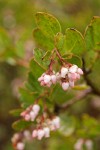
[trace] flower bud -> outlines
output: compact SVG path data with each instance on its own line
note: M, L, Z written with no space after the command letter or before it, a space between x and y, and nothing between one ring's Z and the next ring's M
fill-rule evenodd
M68 73L68 69L64 67L62 67L61 70L61 77L64 78L65 78L66 74Z
M78 68L77 70L77 74L78 73L81 75L83 75L83 72L81 68Z
M39 83L40 82L45 78L42 76L38 78Z
M50 82L51 78L51 76L49 75L44 75L44 83L46 83L46 84Z
M69 70L70 73L76 73L78 68L78 66L76 65L74 65L70 67Z
M25 120L28 121L30 120L30 115L28 114L25 115Z
M80 74L77 74L77 79L80 79Z
M23 111L20 115L23 117L25 117L26 113L26 111Z
M77 78L77 73L69 73L68 76L70 80L76 80Z
M16 144L18 145L16 146L17 150L24 150L25 145L23 144L25 143L20 142Z
M89 140L86 140L85 144L87 148L87 150L93 150L93 142L92 141L88 139Z
M31 138L31 135L29 131L30 130L25 130L23 133L25 138L28 140L32 139Z
M51 80L53 84L55 84L57 79L56 80L56 75L51 75Z
M37 130L33 130L32 135L33 138L36 138L38 134L38 131Z
M41 81L40 85L42 86L46 86L45 85L44 81Z
M40 106L36 104L34 106L33 104L32 110L33 110L35 114L39 114L38 113L40 110Z
M46 127L42 130L44 130L44 136L48 138L49 136L50 138L50 129L47 127Z
M30 115L31 121L34 121L36 117L36 115L33 110L32 112L31 110Z
M37 135L38 140L41 140L43 137L45 133L44 134L44 130L40 129L39 128Z
M63 82L62 85L63 90L67 90L69 87L69 83L67 82Z
M19 134L17 133L15 134L14 135L11 140L13 142L11 143L16 143L16 142L19 138Z
M57 117L53 119L53 124L56 128L57 130L60 126L60 119L61 118Z
M56 128L52 123L50 126L50 130L53 131L57 130L56 129Z
M82 148L83 143L83 139L78 139L74 146L75 150L81 150Z
M47 82L47 87L50 87L52 84L51 80L48 84Z
M70 87L74 87L74 81L70 81L69 79L69 83Z

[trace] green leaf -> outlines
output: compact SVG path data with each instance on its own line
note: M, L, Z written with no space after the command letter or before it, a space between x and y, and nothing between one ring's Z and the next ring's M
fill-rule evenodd
M96 16L94 17L92 18L94 19L92 19L90 24L88 25L86 29L84 39L85 37L86 47L89 52L91 50L100 51L100 17L98 16L99 17Z
M81 56L84 52L85 50L85 44L84 39L81 33L75 29L71 28L68 28L66 31L65 35L67 36L65 37L66 43L66 50L65 51L66 53L71 52L75 55Z
M61 33L57 33L57 34L54 39L55 41L55 46L59 51L61 54L62 55L66 54L67 53L65 43L65 36Z
M80 57L76 55L72 55L74 54L68 56L70 56L69 59L67 55L67 58L65 54L63 57L63 58L67 60L69 62L73 64L75 64L79 67L81 68L82 66L82 61L81 57ZM71 58L70 59L70 57L71 57Z
M12 127L17 131L22 131L27 128L32 124L31 122L27 122L23 120L19 120L15 122L12 124Z
M43 50L47 51L48 49L50 51L54 48L53 39L51 39L47 37L42 33L44 32L40 32L42 31L38 28L36 28L33 32L33 36L35 41L38 47L39 45Z
M92 19L90 24L87 26L84 37L86 45L86 49L87 49L86 53L84 54L84 58L86 66L88 69L92 67L95 62L97 58L97 51L100 51L100 17L93 17L93 19Z
M38 93L36 92L31 92L25 89L20 88L19 91L21 95L20 98L21 103L22 103L24 108L25 108L34 103L34 102L37 97Z
M11 110L10 113L12 115L16 117L19 117L21 113L23 110L24 109L13 109L15 110Z
M84 55L85 67L89 69L91 69L93 66L97 58L98 54L94 51L91 49L90 51L86 51L86 53Z
M39 62L34 59L36 58L33 58L30 62L30 70L32 71L33 75L36 79L37 81L38 77L39 77L46 71L44 67L43 69L43 67Z
M37 92L40 93L42 89L39 82L38 81L35 77L34 77L32 72L29 72L28 77L28 82L25 84L28 89L33 92Z
M71 89L70 91L68 90L69 91L64 91L60 85L58 84L57 84L52 91L51 95L50 96L50 101L51 99L53 103L54 102L57 104L61 104L71 99L72 97L73 99L74 94Z
M55 35L59 32L61 31L61 27L58 21L55 17L50 14L43 12L40 12L36 13L36 22L38 26L38 27L45 35L46 36L52 38L54 38L54 34Z
M34 48L34 57L36 61L40 64L42 65L40 66L42 66L47 69L48 69L48 66L50 62L50 56L51 56L49 51L45 52L41 49L36 48L35 50Z
M41 93L44 89L45 88L41 88L39 81L38 83L38 78L46 71L43 67L43 66L40 60L41 60L41 57L39 61L39 58L38 53L36 53L34 57L30 62L30 72L28 76L28 82L26 83L26 87L34 93L35 91L37 94L37 95Z

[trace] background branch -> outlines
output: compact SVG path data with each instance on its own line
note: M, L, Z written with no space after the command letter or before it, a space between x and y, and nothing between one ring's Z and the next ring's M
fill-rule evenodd
M79 94L74 98L73 98L66 102L62 105L61 106L57 105L55 107L54 113L55 111L55 113L59 113L61 111L65 111L69 108L74 104L79 101L83 100L86 96L92 93L92 89L90 88L86 90L83 91L85 92L79 92Z

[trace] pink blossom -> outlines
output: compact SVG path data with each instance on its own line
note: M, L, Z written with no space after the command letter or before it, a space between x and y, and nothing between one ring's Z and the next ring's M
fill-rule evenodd
M78 73L81 75L83 75L83 72L81 68L78 68L77 70L77 74Z
M50 87L52 84L51 80L48 84L47 82L47 87Z
M31 117L29 116L31 115L27 114L25 116L25 120L28 121L29 121Z
M26 113L28 112L24 111L20 114L22 117L25 117Z
M62 85L63 90L67 90L69 86L69 83L67 82L63 82Z
M34 106L33 104L32 110L33 110L35 114L39 114L38 113L40 110L40 106L36 104Z
M53 84L55 84L57 80L56 77L56 75L51 75L51 80Z
M69 73L68 76L70 80L76 80L77 78L77 73Z
M25 146L24 143L20 142L16 144L18 145L16 146L17 150L23 150Z
M43 129L39 129L37 135L38 140L41 140L45 134L44 130Z
M13 142L11 143L16 143L16 142L19 138L19 134L17 133L15 134L14 135L11 140Z
M49 136L50 138L50 129L48 127L44 127L46 128L43 128L44 132L44 136L48 138Z
M69 81L69 83L70 87L74 87L74 81Z
M29 130L25 130L23 134L26 139L29 140L31 139L31 134Z
M61 77L64 78L65 78L65 77L68 72L68 68L62 67L61 70Z
M82 149L83 141L84 143L83 139L78 139L74 146L75 150L81 150Z
M80 74L77 74L77 79L80 79Z
M36 113L35 115L34 111L31 111L30 113L30 117L31 121L34 121L36 117Z
M33 138L36 138L38 135L38 131L37 130L33 130L32 135Z
M76 65L74 65L70 67L69 70L70 73L76 73L76 72L78 68L78 66Z
M61 118L57 117L52 120L53 124L57 130L60 126L60 119Z
M51 78L51 76L46 74L45 76L44 74L44 83L46 83L46 84L50 82Z
M42 81L44 79L42 75L41 77L38 78L38 81Z

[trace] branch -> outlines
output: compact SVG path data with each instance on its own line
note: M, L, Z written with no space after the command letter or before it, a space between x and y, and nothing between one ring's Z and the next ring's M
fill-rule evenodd
M92 89L90 88L88 89L81 93L81 92L74 98L73 98L67 102L66 102L61 106L56 105L55 108L54 112L57 113L59 113L61 111L65 111L69 108L74 104L79 101L83 100L83 98L84 98L88 95L92 93Z
M88 85L92 88L92 92L95 94L100 96L100 92L94 85L91 81L88 76L89 73L91 73L91 69L90 71L87 71L85 67L85 63L84 59L82 59L83 63L83 66L84 78L87 84Z

